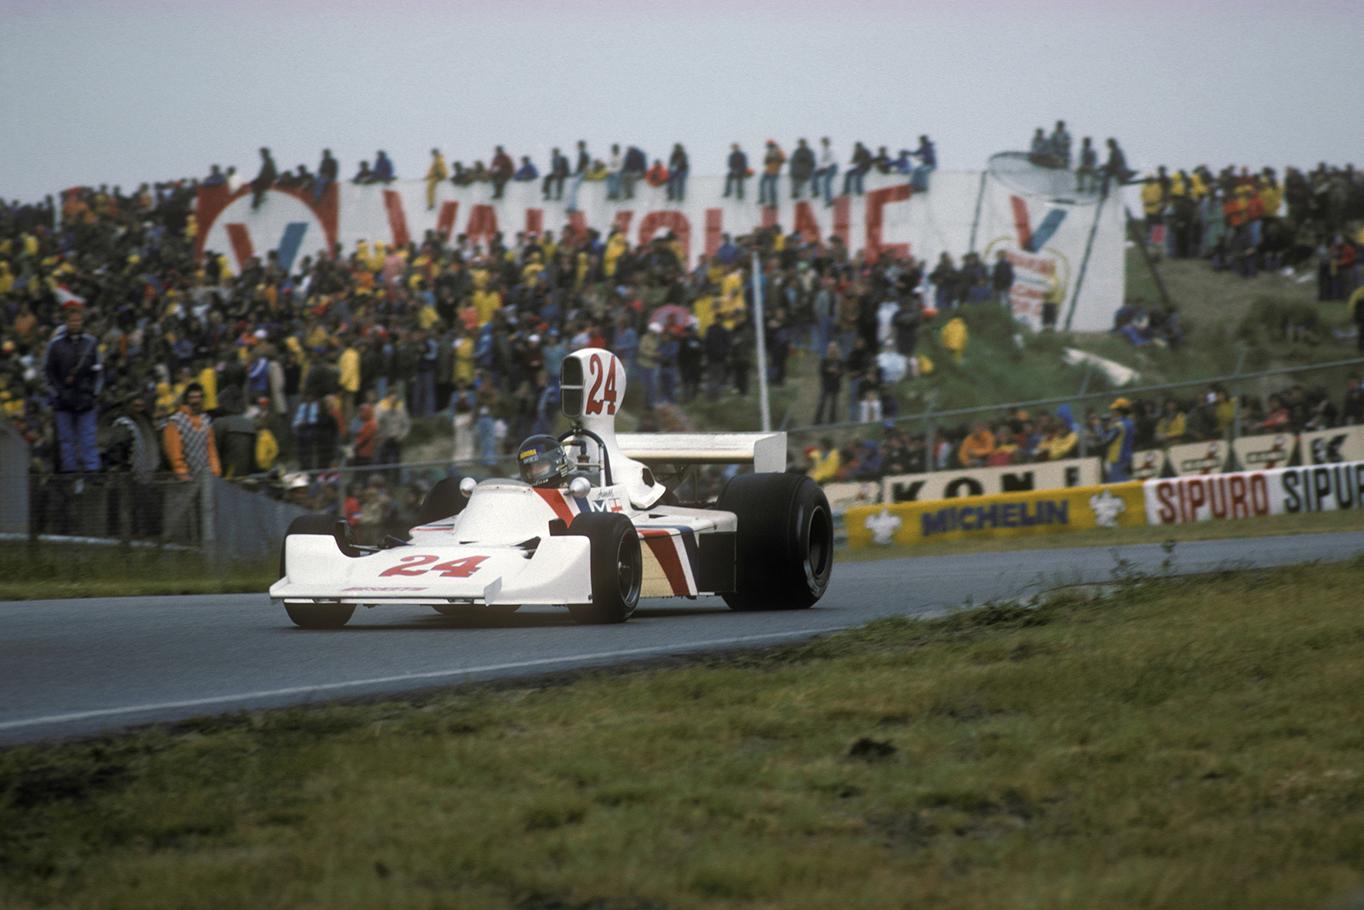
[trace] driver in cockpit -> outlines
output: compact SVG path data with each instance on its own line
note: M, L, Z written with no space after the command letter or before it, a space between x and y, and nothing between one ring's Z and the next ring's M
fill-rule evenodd
M553 436L541 434L529 437L518 448L518 461L521 477L525 482L538 487L556 487L564 484L572 471L573 467L562 445Z

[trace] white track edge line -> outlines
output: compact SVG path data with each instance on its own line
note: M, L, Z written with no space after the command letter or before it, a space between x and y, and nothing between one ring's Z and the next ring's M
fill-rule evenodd
M213 706L242 700L318 693L398 682L455 677L506 670L525 669L546 665L579 663L606 658L675 653L726 645L809 636L845 630L847 626L826 627L713 640L539 659L446 670L441 670L323 684L257 691L197 699L84 711L4 722L0 722L0 731L20 729L27 727L59 724L91 719L165 710Z

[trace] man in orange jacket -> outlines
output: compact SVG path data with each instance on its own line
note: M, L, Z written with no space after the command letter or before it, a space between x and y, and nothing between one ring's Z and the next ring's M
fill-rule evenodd
M211 426L212 420L204 411L204 394L202 386L192 382L185 388L180 409L170 417L163 432L163 440L168 460L179 480L186 481L197 478L207 471L214 476L221 476L221 468Z

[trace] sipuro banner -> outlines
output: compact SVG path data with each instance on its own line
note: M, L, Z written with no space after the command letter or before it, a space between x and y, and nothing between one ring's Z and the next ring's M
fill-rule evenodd
M673 232L690 264L720 248L725 233L735 237L772 224L814 242L837 236L852 251L911 253L932 263L944 251L958 261L973 245L992 264L1000 253L1013 263L1016 277L1011 301L1016 317L1037 326L1042 298L1055 281L1073 313L1070 329L1106 330L1122 300L1124 281L1124 227L1122 205L1072 201L1027 194L968 170L932 173L927 191L914 190L905 176L868 174L862 195L834 197L832 206L812 198L791 199L789 179L783 177L777 206L757 205L757 179L749 180L743 200L723 196L724 178L696 176L687 182L684 202L669 201L665 189L637 181L632 199L608 200L605 182L566 182L562 198L545 198L540 180L508 183L501 199L493 199L491 184L456 187L447 181L437 185L429 206L424 180L368 185L335 183L318 195L309 190L271 189L255 205L249 186L232 193L225 187L201 188L196 207L199 248L226 254L237 270L254 255L275 251L286 271L301 257L325 253L337 247L346 255L361 241L405 246L435 232L483 246L499 231L510 247L517 233L594 229L604 236L616 227L634 244ZM1076 299L1075 284L1093 228L1093 245L1084 283Z
M1150 480L1142 483L1146 518L1151 526L1364 508L1364 461L1328 465L1304 466L1261 471Z
M1093 485L1101 481L1098 458L1086 458L1021 465L941 471L922 474L886 476L883 480L882 502L915 502Z
M1078 530L1104 529L1145 524L1142 483L1133 482L1101 486L1097 485L946 500L860 505L848 509L843 520L851 547L911 546L923 543L987 537L1046 535Z

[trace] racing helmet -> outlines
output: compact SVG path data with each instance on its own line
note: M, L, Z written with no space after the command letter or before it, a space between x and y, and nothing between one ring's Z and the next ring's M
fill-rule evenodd
M570 473L570 464L564 449L557 439L549 435L539 434L527 438L518 448L518 463L521 476L524 481L534 486L545 486L552 485Z

